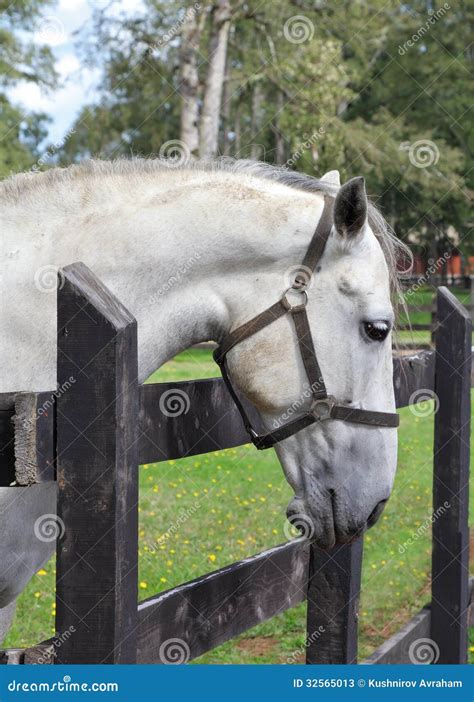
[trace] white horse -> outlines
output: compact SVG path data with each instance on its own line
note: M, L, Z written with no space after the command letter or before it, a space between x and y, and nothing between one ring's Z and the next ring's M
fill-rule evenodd
M319 180L262 164L237 162L179 164L138 159L130 161L92 162L39 174L17 175L0 184L0 227L3 242L2 257L0 341L1 357L0 392L52 390L56 388L56 268L83 260L137 318L140 382L175 354L200 341L217 340L276 301L288 287L290 274L301 261L322 212L324 193L335 197L336 222L309 292L308 313L321 370L329 392L346 405L389 412L395 411L390 333L394 317L391 301L398 241L389 233L382 217L367 201L362 178L354 204L335 170ZM295 494L288 514L303 514L311 523L314 540L324 549L348 540L375 522L391 492L397 461L397 430L330 421L312 426L278 444L277 454ZM229 368L234 382L260 412L269 430L284 413L304 411L311 398L290 318L286 315L229 352ZM0 604L5 632L18 594L51 554L55 545L36 539L33 526L40 516L55 512L56 491L53 483L24 487L0 487ZM351 219L354 205L362 222L354 232ZM379 329L375 339L369 331Z

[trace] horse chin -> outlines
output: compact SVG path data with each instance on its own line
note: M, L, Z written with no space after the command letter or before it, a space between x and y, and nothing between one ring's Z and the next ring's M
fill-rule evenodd
M300 535L320 548L326 550L333 548L338 543L338 539L331 507L323 513L322 509L317 516L312 513L302 498L295 497L290 503L287 509L287 518L291 525L300 532Z
M373 516L372 520L364 523L358 529L347 531L340 528L335 520L331 503L326 509L318 506L318 513L314 514L303 499L295 497L287 507L287 517L292 526L299 531L300 535L322 550L329 550L333 548L354 542L369 528L375 524L383 509L377 510L377 514Z

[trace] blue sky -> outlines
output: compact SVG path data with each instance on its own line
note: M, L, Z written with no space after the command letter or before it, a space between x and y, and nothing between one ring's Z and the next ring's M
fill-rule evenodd
M75 44L74 31L91 24L92 7L99 8L110 5L110 0L59 0L56 4L46 10L37 25L33 40L39 44L46 44L50 46L56 59L56 69L60 77L60 87L54 91L45 91L33 84L21 82L9 89L8 94L13 103L27 111L40 111L46 113L52 117L48 138L49 142L61 141L73 123L82 106L95 100L96 96L96 87L100 78L100 70L82 67L79 53ZM122 11L131 12L141 8L141 0L118 0L111 11L117 12Z

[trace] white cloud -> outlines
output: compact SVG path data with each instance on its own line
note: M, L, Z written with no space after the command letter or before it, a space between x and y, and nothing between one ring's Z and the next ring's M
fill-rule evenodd
M65 78L69 76L73 73L79 70L81 66L80 62L78 58L75 54L69 53L61 56L55 65L56 69L59 74L61 78Z

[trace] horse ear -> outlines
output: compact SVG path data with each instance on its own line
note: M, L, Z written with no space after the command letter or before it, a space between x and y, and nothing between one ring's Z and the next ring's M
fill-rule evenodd
M331 170L323 175L320 179L323 182L327 182L337 186L340 187L340 174L338 170Z
M362 229L367 219L367 212L368 206L365 188L365 182L363 177L355 177L343 185L339 191L335 201L334 210L334 221L336 229L340 235L347 237L355 237Z

